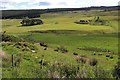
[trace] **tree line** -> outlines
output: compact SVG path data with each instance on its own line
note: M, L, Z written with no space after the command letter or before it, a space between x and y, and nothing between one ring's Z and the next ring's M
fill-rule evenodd
M47 9L37 9L23 10L1 10L0 13L2 12L2 15L0 15L0 19L11 19L15 18L20 19L24 17L34 18L39 17L40 17L40 14L52 12L57 12L68 11L72 11L87 10L102 10L106 11L111 10L118 10L119 8L119 6L103 6L95 7L97 6L92 6L92 7L78 8L61 8Z

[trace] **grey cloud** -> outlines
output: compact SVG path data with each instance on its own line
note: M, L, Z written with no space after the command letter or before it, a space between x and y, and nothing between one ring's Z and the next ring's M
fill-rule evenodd
M40 1L39 6L47 6L52 5L48 2L41 2Z

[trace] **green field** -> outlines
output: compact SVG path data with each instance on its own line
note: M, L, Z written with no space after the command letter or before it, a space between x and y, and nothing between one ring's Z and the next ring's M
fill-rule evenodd
M17 39L21 39L23 41L14 41L15 39L12 41L2 42L4 56L3 57L3 66L2 68L3 78L45 78L45 77L49 78L53 77L54 78L81 78L79 77L86 78L97 78L101 77L106 78L114 78L113 74L114 66L117 64L118 60L118 32L119 34L118 25L119 21L118 16L118 11L108 11L92 10L90 11L71 11L41 14L41 16L39 19L43 20L44 24L40 25L30 26L21 26L20 22L21 22L22 19L3 19L2 22L2 32L6 31L5 35L8 35L16 37ZM74 23L75 21L84 20L92 20L94 21L95 16L99 16L100 20L101 20L105 23L101 24L93 22L95 24L78 24ZM47 44L47 47L43 46L39 46L41 42ZM12 66L12 62L11 57L12 53L14 56L14 61Z

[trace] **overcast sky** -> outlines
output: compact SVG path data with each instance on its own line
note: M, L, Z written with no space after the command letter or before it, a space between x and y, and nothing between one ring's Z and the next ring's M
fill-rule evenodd
M9 9L39 9L54 8L78 8L83 7L98 6L117 6L119 1L120 0L0 0L0 7L1 11L3 8L4 10Z

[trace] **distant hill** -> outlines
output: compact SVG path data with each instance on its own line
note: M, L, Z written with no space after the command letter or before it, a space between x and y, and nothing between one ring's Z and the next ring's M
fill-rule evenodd
M118 10L119 8L119 6L103 6L95 7L97 6L92 6L92 7L78 8L61 8L47 9L36 9L24 10L1 10L0 13L2 11L2 17L0 14L0 18L5 19L11 19L15 18L19 19L25 17L33 18L40 17L40 14L52 12L56 12L67 11L72 11L87 10L106 10L104 11L109 10Z

